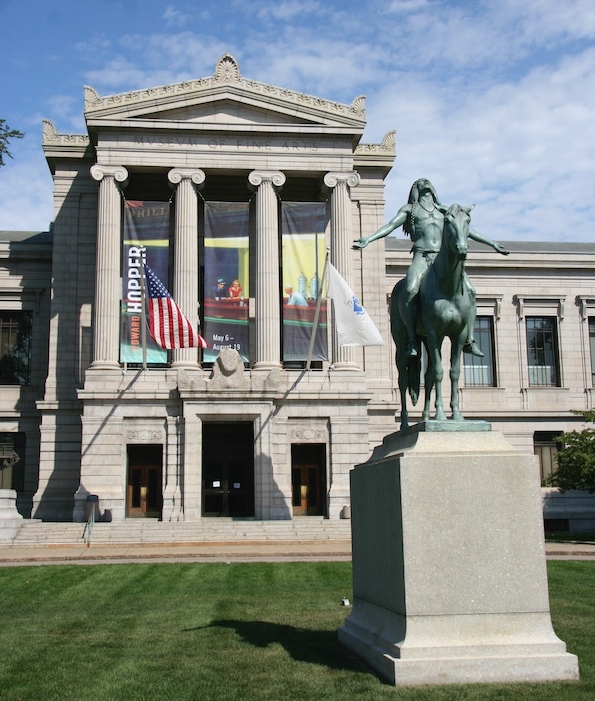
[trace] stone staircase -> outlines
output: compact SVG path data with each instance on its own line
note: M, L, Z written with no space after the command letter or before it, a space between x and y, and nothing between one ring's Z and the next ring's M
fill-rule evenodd
M170 545L200 543L235 544L290 542L347 542L351 540L350 520L329 520L317 517L305 517L286 521L268 521L238 520L223 518L210 518L195 522L162 522L150 519L127 519L123 521L108 523L94 523L90 541L96 545L118 545L151 544ZM12 542L12 546L69 545L79 545L84 542L85 523L54 523L24 520Z

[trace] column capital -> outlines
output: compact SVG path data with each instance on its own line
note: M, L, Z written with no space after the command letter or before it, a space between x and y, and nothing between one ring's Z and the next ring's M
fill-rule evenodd
M206 176L203 170L199 169L186 169L174 168L168 172L168 180L172 186L176 186L183 180L188 179L196 186L200 186L204 184Z
M323 179L324 184L329 188L335 188L338 184L343 183L347 184L351 188L356 187L360 182L360 177L358 173L354 171L350 171L348 172L328 172Z
M257 188L264 182L270 182L274 187L279 188L285 184L286 180L285 174L279 171L261 171L255 170L250 173L248 177L249 183L253 188Z
M99 164L95 164L90 169L91 176L97 181L102 181L104 177L111 176L119 183L124 185L128 179L128 172L126 168L122 166L108 166Z

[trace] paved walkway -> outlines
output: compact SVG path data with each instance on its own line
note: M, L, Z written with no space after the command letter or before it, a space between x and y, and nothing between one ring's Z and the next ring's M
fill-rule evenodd
M137 562L222 562L277 561L324 561L339 560L350 561L352 544L348 541L302 542L226 543L207 543L168 545L161 544L95 545L88 547L84 545L0 546L0 566L40 565L53 564L95 564ZM566 559L595 560L595 543L546 543L546 555L548 559Z

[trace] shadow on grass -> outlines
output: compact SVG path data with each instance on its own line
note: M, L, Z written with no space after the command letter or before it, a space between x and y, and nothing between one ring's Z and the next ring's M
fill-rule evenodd
M336 631L323 631L298 628L288 625L259 621L223 620L214 620L207 626L183 629L183 633L214 628L227 628L235 631L242 641L259 648L265 648L273 644L280 644L292 658L297 661L322 665L333 669L355 671L369 671L363 663L350 652L339 644Z

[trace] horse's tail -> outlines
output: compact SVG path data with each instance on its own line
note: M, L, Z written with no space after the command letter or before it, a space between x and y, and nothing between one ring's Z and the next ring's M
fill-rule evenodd
M421 345L418 341L418 352L417 356L409 358L407 364L408 384L408 388L412 403L415 406L420 395L421 373Z

